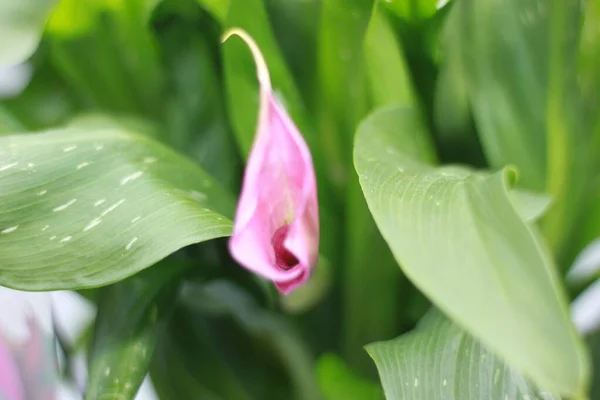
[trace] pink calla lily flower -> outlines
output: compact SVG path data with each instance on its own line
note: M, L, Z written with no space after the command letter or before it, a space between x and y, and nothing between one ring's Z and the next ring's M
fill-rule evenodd
M316 181L311 154L301 134L283 107L274 96L266 63L256 43L245 31L235 28L225 33L223 42L233 35L239 36L249 47L255 60L260 88L260 101L257 131L247 164L234 224L234 230L228 246L232 256L238 263L257 274L274 282L280 293L288 294L307 281L318 259L319 225Z
M10 342L0 334L0 400L56 400L56 373L52 357L52 349L49 345L35 319L31 316L28 320L30 336L28 340L18 345Z

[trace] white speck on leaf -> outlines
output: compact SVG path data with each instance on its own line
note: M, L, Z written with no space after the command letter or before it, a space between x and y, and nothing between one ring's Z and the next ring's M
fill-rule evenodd
M67 242L71 240L72 238L72 236L68 236L64 237L62 240L61 238L61 243Z
M27 166L30 167L30 168L35 166L35 164L33 163L28 163Z
M121 180L121 185L124 185L131 181L132 181L139 178L139 177L143 175L143 171L138 171L134 173L125 177Z
M191 191L190 193L192 198L197 201L201 201L205 200L207 196L203 193L195 191Z
M20 226L18 225L17 225L5 229L1 231L0 232L0 233L5 234L13 232Z
M58 237L54 235L50 237L50 240L54 240Z
M94 207L100 206L102 204L107 200L105 199L101 199L99 200L94 203Z
M111 212L118 207L124 202L125 202L125 199L122 199L108 208L101 214L101 217L106 215Z
M415 378L414 382L414 386L417 387L418 387L418 378Z
M126 245L126 250L130 250L133 245L138 239L139 238L135 237Z
M132 388L132 384L128 382L124 385L126 390L130 390Z
M54 212L57 212L65 210L67 208L76 202L77 199L71 199L70 201L64 204L53 209Z
M83 230L84 232L89 230L93 228L102 222L103 221L99 218L96 218L90 222Z
M133 218L131 222L134 223L135 223L142 217L138 216L135 216L137 217Z
M110 371L111 371L110 367L107 367L104 372L105 376L109 376L110 375Z
M47 230L50 226L49 225L45 225L41 230L42 232Z
M398 171L402 173L404 172L404 169L400 167L399 169L398 167Z
M144 163L150 164L156 162L156 158L154 157L145 157L143 160Z
M441 202L440 201L436 201L436 206L440 206Z
M83 162L79 164L78 164L76 168L78 169L78 170L83 168L89 165L91 163L87 162Z
M447 385L447 381L445 378L443 381L443 386L446 386Z
M77 147L77 145L74 145L67 147L63 149L63 152L69 152L75 150Z
M15 162L15 163L5 165L5 166L0 167L0 171L4 171L9 169L19 164L17 163L19 162Z
M38 192L38 196L41 196L47 193L47 190L40 190L42 191Z
M104 146L100 144L100 145L95 146L95 150L99 151L103 149L104 147Z

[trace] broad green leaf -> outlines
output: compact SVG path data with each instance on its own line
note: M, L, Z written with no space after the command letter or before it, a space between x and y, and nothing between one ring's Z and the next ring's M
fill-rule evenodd
M508 400L534 399L543 400L560 400L560 397L549 392L538 390L514 369L505 364L493 353L467 333L434 309L425 316L415 330L392 340L370 344L366 348L377 365L387 400L427 400L432 399L465 400L497 399Z
M0 284L24 290L79 289L105 285L121 280L155 263L175 251L187 245L229 235L234 203L227 193L194 163L150 139L121 129L80 129L72 128L33 134L0 136L0 276Z
M268 361L262 359L263 365L272 364L276 359L286 371L279 372L285 372L294 387L294 399L303 400L317 400L321 397L314 379L312 367L313 360L304 345L286 323L271 312L259 308L249 295L229 282L221 281L214 281L201 286L193 284L186 285L182 294L182 301L190 308L211 316L230 316L247 336L253 338L253 347L259 347L264 356L270 356ZM259 387L260 398L264 398L270 392L269 398L278 398L275 391L265 391L265 387ZM261 360L254 360L252 364L261 366ZM250 382L254 386L264 386L257 382ZM247 367L240 366L240 371L246 371ZM244 373L247 380L250 373ZM260 380L260 372L255 378ZM241 356L235 353L234 358Z
M3 0L0 3L0 65L16 65L28 59L36 50L41 37L47 19L50 13L57 3L58 0Z
M332 353L328 353L323 355L317 360L316 373L319 379L319 384L325 400L380 400L384 399L382 390L379 384L365 379L359 376L347 367L341 358Z
M376 111L359 126L355 143L355 164L366 200L379 228L407 277L442 310L475 337L539 386L569 396L581 395L586 392L589 375L589 365L582 343L570 321L564 293L544 244L517 212L508 193L515 179L514 171L508 170L493 173L456 171L446 168L436 168L426 162L428 153L423 144L424 134L415 121L418 117L412 109L393 107Z
M177 287L176 274L184 269L179 265L169 262L163 262L128 279L105 288L101 291L90 358L90 366L85 399L116 398L123 400L133 399L148 371L156 343L164 329L165 320L169 313L174 302Z

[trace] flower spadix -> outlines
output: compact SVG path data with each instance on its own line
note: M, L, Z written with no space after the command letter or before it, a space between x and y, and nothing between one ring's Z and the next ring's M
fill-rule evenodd
M245 31L235 28L225 33L223 42L233 35L239 36L248 46L256 63L260 92L260 100L257 130L246 167L229 248L234 259L243 266L261 276L274 282L280 293L288 294L308 279L318 257L319 227L316 180L310 152L302 136L284 108L274 96L266 63L256 43Z

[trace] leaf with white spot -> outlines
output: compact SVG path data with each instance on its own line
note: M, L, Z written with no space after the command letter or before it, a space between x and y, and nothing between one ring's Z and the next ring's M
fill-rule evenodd
M532 219L539 214L544 202L522 193L518 197L509 195L515 179L514 171L507 169L494 173L451 167L435 167L428 162L430 153L419 114L409 108L392 107L376 111L359 126L355 143L354 160L363 192L378 227L407 277L438 307L471 334L538 385L565 395L581 395L585 392L589 375L589 361L582 342L570 320L565 294L544 244L535 231L524 219Z
M231 196L194 163L149 138L116 128L85 130L72 128L35 134L0 136L0 285L26 290L79 289L106 285L123 279L151 265L184 246L230 235L234 203Z
M379 342L368 345L367 350L376 363L387 400L427 400L432 399L465 400L497 399L508 400L559 400L559 396L538 390L521 375L498 359L495 355L438 311L433 309L421 321L415 330L390 341Z

